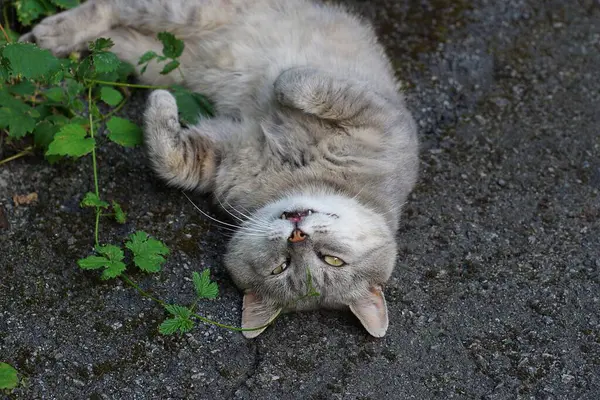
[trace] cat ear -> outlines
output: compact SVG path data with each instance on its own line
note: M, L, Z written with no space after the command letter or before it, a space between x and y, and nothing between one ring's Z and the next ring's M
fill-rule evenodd
M335 121L350 126L367 126L385 128L390 125L390 117L397 113L388 101L362 83L336 77L314 68L308 67L295 67L281 73L274 83L275 96L280 104L297 109L326 120Z
M381 286L374 286L370 289L369 294L355 301L349 305L352 312L359 319L362 324L371 335L379 338L384 336L387 330L389 322L386 302Z
M259 296L251 292L246 292L243 299L242 314L242 328L256 328L270 324L280 313L282 309L262 301ZM242 331L244 337L251 339L256 337L262 333L267 327L261 329L249 331Z

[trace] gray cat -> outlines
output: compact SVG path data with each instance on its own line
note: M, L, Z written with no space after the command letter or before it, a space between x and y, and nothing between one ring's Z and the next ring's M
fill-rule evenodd
M145 117L145 141L153 170L170 184L183 189L209 191L240 222L225 254L225 265L237 286L244 291L242 325L245 329L264 326L282 311L319 308L350 308L372 336L383 337L389 324L383 288L396 263L396 233L401 209L416 180L418 167L418 143L415 124L404 103L389 62L371 27L340 7L295 0L91 0L78 7L45 19L22 39L31 40L61 56L86 47L87 42L98 37L111 37L116 44L112 50L123 60L135 65L142 54L150 49L160 52L162 46L155 38L158 31L169 31L185 41L185 52L181 58L183 74L160 75L160 65L152 64L139 80L149 84L182 84L209 97L215 102L218 116L189 127L179 125L177 104L170 93L159 89L151 94ZM306 298L309 277L319 296ZM243 332L247 338L257 337L264 329Z

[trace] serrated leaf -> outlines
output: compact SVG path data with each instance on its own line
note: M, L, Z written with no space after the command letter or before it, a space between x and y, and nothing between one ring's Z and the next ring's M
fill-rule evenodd
M85 86L81 83L73 79L66 79L66 82L67 94L70 98L74 98L80 94L85 90Z
M113 72L118 70L121 63L115 54L110 52L98 52L93 55L93 62L95 69L96 73L108 73Z
M119 247L112 245L107 245L103 246L96 246L96 250L101 256L91 256L77 261L80 268L88 270L104 268L100 279L106 280L120 276L126 269L126 265L122 261L124 257L124 253Z
M19 20L23 25L27 26L40 17L49 13L53 13L57 10L53 7L51 5L49 10L48 8L49 4L44 4L43 0L16 0L14 3L17 12L17 16Z
M218 285L210 280L210 269L206 269L202 271L202 274L198 274L197 272L193 272L192 277L195 290L198 298L213 299L218 296Z
M65 93L63 89L59 87L54 87L44 91L44 95L50 100L54 101L55 102L63 102L65 98Z
M122 262L118 261L111 261L107 266L107 267L103 272L101 276L101 279L106 280L120 276L126 269L126 265Z
M57 69L60 65L59 60L47 50L43 50L35 45L30 43L12 43L6 45L3 49L2 54L10 63L13 74L18 74L29 79L37 79L49 74Z
M185 319L189 318L191 315L191 310L186 307L174 304L172 305L165 305L165 309L171 314L177 317L179 317Z
M53 140L56 133L60 128L53 124L49 120L45 120L38 123L35 128L33 132L34 136L34 142L37 147L44 149L46 149Z
M17 387L18 383L18 374L17 370L8 363L0 362L0 390L9 389L13 389Z
M130 236L130 238L126 243L126 247L132 251L134 255L134 262L137 267L146 272L159 272L162 264L166 261L164 257L165 255L169 254L169 248L161 242L148 236L145 232L139 231Z
M106 257L112 261L121 261L124 257L124 253L122 249L117 246L113 245L106 245L102 246L96 246L96 251L100 254Z
M163 55L169 58L174 59L180 57L183 52L184 48L184 42L181 40L176 38L172 33L166 32L161 32L157 35L163 46Z
M179 330L182 334L188 332L193 328L194 324L192 320L188 319L174 318L166 319L159 327L159 333L166 335L171 335L175 333Z
M126 215L127 215L122 209L120 205L120 204L115 201L112 201L112 207L114 212L114 216L117 223L122 224L126 223Z
M87 193L86 193L83 199L80 204L81 207L93 207L108 208L109 204L106 202L100 199L95 193L89 192Z
M129 120L117 117L112 117L107 123L107 127L109 131L108 138L112 141L117 143L125 147L133 147L142 144L143 140L143 136L142 129L138 126L130 121Z
M155 58L159 56L158 55L156 52L152 51L147 51L149 52L144 53L140 58L137 65L141 65L149 62Z
M81 125L73 124L69 124L61 128L55 135L47 150L46 155L59 155L76 157L80 157L91 152L95 147L95 139L87 137L87 133Z
M164 75L168 74L179 67L180 66L180 62L176 60L173 60L165 65L163 69L160 73L160 74Z
M191 92L188 90L180 86L174 86L173 94L176 99L178 109L182 122L189 124L196 124L201 117L210 117L214 115L214 109L212 105L205 96L198 93Z
M123 97L121 93L117 90L114 89L110 87L105 86L101 88L101 100L108 104L112 106L116 106L122 101Z
M90 256L83 259L78 260L77 262L80 268L87 270L93 270L97 269L104 268L108 262L110 262L107 258L98 256Z
M30 96L34 94L37 88L36 87L32 82L28 80L25 80L20 83L15 85L9 86L9 91L14 94L22 96Z
M108 50L114 46L114 42L109 38L99 38L89 44L89 50L96 53Z
M0 110L0 126L7 127L9 136L15 138L20 138L33 131L37 122L36 118L32 117L33 110L28 113L21 112L3 106Z

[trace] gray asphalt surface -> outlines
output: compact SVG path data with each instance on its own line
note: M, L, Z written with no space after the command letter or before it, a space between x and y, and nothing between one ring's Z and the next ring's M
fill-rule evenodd
M11 226L0 226L0 360L11 362L25 377L24 385L8 396L17 399L449 399L600 399L600 2L593 0L548 1L373 0L352 2L361 13L374 21L402 79L423 140L421 180L405 211L398 239L400 250L398 265L386 291L392 324L385 339L370 338L350 314L326 311L285 315L255 341L215 327L201 326L183 337L163 337L156 332L164 310L120 282L105 282L77 268L75 260L91 252L93 214L77 207L82 195L92 188L90 159L51 166L38 157L24 158L0 168L0 207ZM136 229L143 229L168 243L173 253L159 277L133 276L159 297L184 303L192 298L190 271L211 267L221 287L219 300L202 303L200 310L208 316L237 324L242 300L220 263L225 235L195 212L181 194L164 186L151 172L140 149L127 150L108 144L99 153L103 196L123 203L130 217L126 226L103 223L101 241L118 242ZM13 194L39 193L39 200L30 206L15 206ZM124 113L139 120L144 95ZM208 210L210 202L200 199L199 203Z

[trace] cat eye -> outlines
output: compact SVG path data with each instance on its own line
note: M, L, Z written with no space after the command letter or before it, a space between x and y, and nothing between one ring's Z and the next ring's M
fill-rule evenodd
M341 267L345 265L346 263L341 259L337 257L328 255L323 255L322 258L324 262L332 266L337 267Z
M290 262L286 261L284 262L272 271L272 275L276 275L280 274L288 268Z

